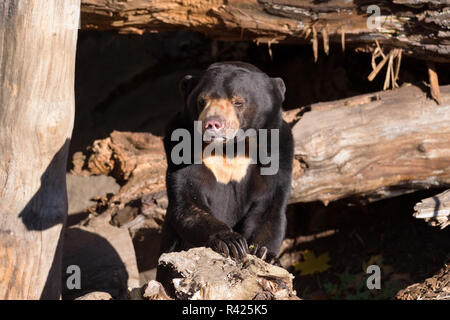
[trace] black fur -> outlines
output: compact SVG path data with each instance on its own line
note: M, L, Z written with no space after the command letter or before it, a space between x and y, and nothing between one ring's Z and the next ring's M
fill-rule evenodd
M293 151L293 140L290 128L281 118L281 107L284 99L285 87L281 78L270 78L254 66L240 62L213 63L200 77L187 76L181 81L180 88L186 103L184 111L177 115L168 128L164 141L168 162L166 180L169 203L163 229L163 237L161 253L184 250L193 247L208 246L221 253L240 260L248 252L273 262L278 253L285 234L286 219L285 211L290 192ZM236 111L242 129L280 129L279 171L274 175L260 175L261 164L251 164L246 175L240 182L232 181L227 184L218 183L212 172L204 164L176 165L170 161L171 150L176 143L171 141L171 132L177 128L184 128L193 133L193 121L198 119L201 108L197 102L203 94L228 99L237 94L245 98L246 104Z

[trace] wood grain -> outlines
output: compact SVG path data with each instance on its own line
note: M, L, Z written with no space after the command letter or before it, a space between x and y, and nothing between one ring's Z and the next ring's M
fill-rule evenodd
M450 184L450 86L441 87L442 106L438 106L434 100L427 98L426 93L418 87L410 86L391 91L371 94L330 103L312 105L312 111L305 113L300 121L293 128L296 158L304 167L303 173L294 179L291 202L303 202L319 200L327 202L351 196L362 196L374 199L388 197L414 190ZM358 100L370 102L357 104Z
M0 202L0 299L58 299L61 291L61 258L62 242L60 236L67 212L67 200L65 180L65 172L68 145L72 130L74 117L74 78L75 56L80 0L50 0L45 2L34 0L5 0L0 3Z

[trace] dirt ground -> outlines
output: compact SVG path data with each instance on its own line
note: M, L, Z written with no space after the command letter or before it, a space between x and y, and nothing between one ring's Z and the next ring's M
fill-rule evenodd
M399 291L414 283L419 283L436 274L447 264L447 272L436 276L436 286L444 287L449 290L448 264L450 264L450 230L431 227L412 217L413 207L420 199L433 195L437 191L426 191L381 201L367 205L355 205L349 206L343 201L335 202L326 207L320 204L297 205L289 211L291 227L287 236L296 240L281 258L284 266L296 275L295 282L298 296L305 299L390 299L395 297ZM306 275L296 270L295 265L299 261L304 261L305 252L312 252L318 257L322 255L329 255L328 268L322 272ZM367 266L373 264L379 265L381 269L381 290L368 290L366 284L369 274L366 273ZM430 291L425 295L424 285L419 285L408 289L408 293L399 294L397 298L403 299L414 297L438 298L443 294L438 289L434 296ZM316 268L320 271L320 262Z

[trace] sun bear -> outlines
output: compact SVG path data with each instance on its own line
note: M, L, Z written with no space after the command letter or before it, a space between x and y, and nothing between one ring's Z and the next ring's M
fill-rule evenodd
M274 264L285 234L286 220L285 211L290 193L293 152L293 137L289 126L282 118L282 105L285 93L285 86L282 78L272 78L253 65L241 62L221 62L212 64L199 76L186 75L180 82L180 88L185 104L184 108L169 125L165 134L164 143L168 165L166 176L168 207L163 227L161 253L185 250L193 247L206 246L226 256L242 261L248 252Z

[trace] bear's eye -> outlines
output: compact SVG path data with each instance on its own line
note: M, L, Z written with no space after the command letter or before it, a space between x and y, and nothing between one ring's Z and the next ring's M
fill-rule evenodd
M200 109L203 109L204 108L206 104L206 100L204 98L200 98L198 101L198 105Z
M244 101L240 99L237 99L233 101L233 105L238 108L242 108L244 105Z

